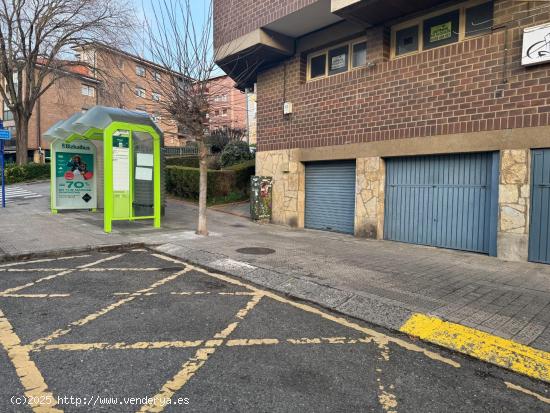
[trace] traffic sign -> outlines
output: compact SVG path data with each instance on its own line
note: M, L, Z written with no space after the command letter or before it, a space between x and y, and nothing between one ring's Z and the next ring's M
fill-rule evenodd
M11 135L10 130L6 129L0 129L0 140L9 140L11 139Z

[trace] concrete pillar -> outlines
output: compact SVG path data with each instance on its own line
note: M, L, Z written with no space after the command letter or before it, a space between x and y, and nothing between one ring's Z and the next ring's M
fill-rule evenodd
M272 223L287 225L294 228L304 228L305 204L305 164L295 160L291 151L287 150L281 150L279 151L270 151L258 152L256 155L256 174L260 176L269 176L273 178L272 218Z
M359 237L378 239L383 239L385 188L385 164L383 159L379 157L368 157L356 159L356 200L355 223L355 235Z
M499 190L499 217L497 242L498 246L498 257L505 260L518 261L528 261L529 216L530 198L530 149L519 149L515 150L501 150Z

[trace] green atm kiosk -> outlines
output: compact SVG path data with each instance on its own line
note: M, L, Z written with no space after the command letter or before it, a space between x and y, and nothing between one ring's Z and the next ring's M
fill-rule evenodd
M104 207L104 232L111 233L113 221L152 220L154 227L160 227L163 201L162 177L162 132L151 118L144 113L100 106L96 106L83 113L75 114L65 121L58 122L46 132L45 138L50 141L52 165L51 190L51 208L53 213L67 209L93 209Z

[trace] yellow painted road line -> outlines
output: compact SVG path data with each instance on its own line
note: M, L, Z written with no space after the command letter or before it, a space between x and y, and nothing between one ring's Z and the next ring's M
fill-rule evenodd
M13 330L12 326L0 309L0 345L5 349L10 360L13 365L22 385L25 390L25 395L32 400L43 401L43 404L30 404L34 411L38 413L57 412L63 412L55 407L57 401L49 390L42 375L34 362L30 359L28 350L22 346L19 338Z
M273 339L266 338L262 339L232 339L228 340L224 345L228 347L253 346L276 345L282 342L278 339Z
M145 294L146 295L168 295L183 296L204 295L210 295L233 296L251 296L258 295L254 292L221 292L199 291L191 291L189 292L184 291L180 292L159 293L157 292ZM117 292L112 295L119 296L125 296L133 294L129 292Z
M61 272L47 276L25 284L17 286L18 287L9 288L1 292L0 293L0 294L4 295L5 294L11 294L16 292L30 287L42 282L47 281L63 276L70 274L75 270L66 270Z
M528 389L526 389L518 385L508 382L504 381L505 385L510 389L518 391L536 398L541 401L547 404L550 404L550 398L545 397Z
M0 265L0 268L11 267L21 265L49 262L56 261L73 259L78 258L83 258L91 256L89 254L87 255L81 255L64 257L52 258L40 259L29 261L21 261L13 263L5 264Z
M26 272L59 272L69 270L68 268L0 268L0 272L10 273L15 272L19 273Z
M85 317L79 320L72 322L65 328L56 330L46 337L38 339L29 344L32 350L43 346L51 341L67 334L75 327L82 326L97 319L98 318L127 303L133 301L135 298L147 293L154 289L163 285L173 280L179 276L190 271L190 267L157 281L147 288L140 290L128 297L124 298Z
M471 328L450 322L444 321L438 318L417 313L409 318L399 330L403 332L427 341L468 355L537 379L550 382L550 353L532 348L518 343Z
M47 344L40 347L34 347L31 345L25 346L30 351L38 352L43 351L78 351L101 350L124 350L147 349L186 348L198 347L202 345L209 346L245 347L271 345L285 344L296 345L343 345L366 344L373 342L371 337L360 338L333 337L285 339L269 338L229 339L224 342L217 337L212 340L178 341L142 342L132 343L121 342L113 343L102 342L88 343L79 343ZM233 328L233 323L229 325Z
M70 297L70 294L48 294L44 293L46 294L0 294L0 298L63 298Z
M78 351L101 350L127 350L158 349L181 348L189 348L198 347L204 344L204 340L198 340L194 341L171 341L147 342L125 343L126 342L110 343L99 342L97 343L78 343L56 344L48 344L41 348L32 348L32 351L49 351L53 350L66 351Z
M83 318L73 322L63 329L58 329L53 332L47 336L34 341L29 345L31 349L38 348L53 340L65 335L72 331L73 327L81 326L95 320L101 316L108 313L124 304L128 303L136 298L135 296L131 296L120 300L94 313L90 314Z
M35 285L42 282L47 281L63 276L73 273L76 269L67 269L55 274L50 275L28 283L15 287L4 290L0 294L10 294ZM85 264L76 268L81 269L96 265L101 263L107 261L121 257L124 253L112 256L97 260L91 263Z
M123 268L125 267L117 268L100 268L96 267L94 268L84 268L80 270L83 272L111 272L115 271L136 272L154 272L161 271L164 269L162 268Z
M77 268L79 269L83 269L95 266L96 265L113 260L114 260L121 257L126 254L123 253L122 254L118 254L106 257L90 263L78 266Z
M180 371L171 379L164 384L157 395L152 399L156 402L151 405L144 405L138 412L161 412L165 408L160 401L169 399L186 384L205 363L211 355L215 353L217 347L223 344L223 340L227 338L237 327L240 321L256 306L263 296L262 294L251 297L253 298L240 310L235 317L238 320L231 323L225 328L214 336L215 340L210 340L205 343L205 346L198 349L193 357L184 363Z
M240 286L263 295L276 301L290 305L294 307L310 313L315 314L323 318L363 333L372 337L377 342L383 344L393 343L407 350L424 354L428 358L447 364L456 368L461 368L460 364L454 360L443 356L436 352L427 349L397 337L392 337L369 328L361 326L342 317L338 317L306 304L295 302L271 292L264 290L258 288L227 276L209 271L189 264L185 264L190 268L196 271L231 284ZM157 257L171 262L183 264L183 262L160 254L151 254Z

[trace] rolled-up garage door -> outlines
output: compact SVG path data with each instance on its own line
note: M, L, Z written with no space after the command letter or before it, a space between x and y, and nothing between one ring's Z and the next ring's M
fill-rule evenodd
M309 228L353 234L354 230L355 204L355 161L333 161L329 162L315 162L306 164L305 195L305 227Z

